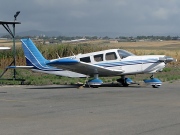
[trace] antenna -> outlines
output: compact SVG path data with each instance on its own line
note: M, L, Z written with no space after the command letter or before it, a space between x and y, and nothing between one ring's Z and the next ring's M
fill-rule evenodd
M71 52L75 57L75 55L71 50Z
M60 57L58 53L57 52L56 54L58 57L59 59Z

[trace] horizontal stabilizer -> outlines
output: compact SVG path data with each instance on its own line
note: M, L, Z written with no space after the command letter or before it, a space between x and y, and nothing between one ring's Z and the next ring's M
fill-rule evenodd
M31 69L35 66L9 66L6 68L11 69L17 69L15 68L22 69Z

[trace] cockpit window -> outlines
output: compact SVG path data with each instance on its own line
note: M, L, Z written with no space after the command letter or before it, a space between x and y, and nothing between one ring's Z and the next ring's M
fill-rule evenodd
M121 59L125 58L129 56L136 56L132 53L124 50L118 50L118 53L121 58Z

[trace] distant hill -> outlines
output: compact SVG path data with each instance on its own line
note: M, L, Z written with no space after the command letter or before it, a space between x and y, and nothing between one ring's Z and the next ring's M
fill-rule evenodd
M51 31L47 31L33 30L29 30L31 31L17 32L16 31L16 36L42 36L44 35L49 37L56 36L54 37L61 36L73 37L78 36L89 36L93 37L94 36L103 37L107 36L113 38L121 36L129 37L130 36L138 36L138 35L131 33L132 34L127 33L115 32L65 32ZM179 33L168 33L164 34L159 34L160 37L161 36L166 36L170 35L171 36L175 36L180 35ZM0 33L0 37L6 35L10 34L8 32L6 33ZM158 34L156 35L153 36L158 36ZM147 35L146 35L144 36L149 36Z
M51 37L54 36L58 36L63 35L59 32L55 31L47 31L33 30L29 30L31 31L17 32L16 31L16 36L42 36L43 35ZM8 31L7 33L0 33L0 37L5 35L9 35Z
M51 31L47 31L33 30L29 30L31 31L18 32L17 31L16 36L43 36L43 35L51 37L53 36L57 37L58 36L66 36L70 37L77 36L91 36L106 37L104 36L113 37L117 37L121 35L122 35L122 34L115 32L65 32ZM8 33L0 33L0 37L6 35L8 35Z
M61 32L63 33L56 31L44 31L34 30L30 30L32 31L28 31L16 33L16 35L23 36L41 36L43 35L52 37L53 36L70 36L68 37L77 36L91 36L106 37L104 36L116 37L120 36L120 33L114 32Z
M45 31L33 30L29 30L31 31L27 31L16 33L16 35L23 36L43 36L43 35L51 37L54 36L59 36L62 34L60 32L54 31Z

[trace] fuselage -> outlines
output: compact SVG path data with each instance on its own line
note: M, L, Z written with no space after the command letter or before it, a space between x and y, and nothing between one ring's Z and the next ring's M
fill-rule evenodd
M45 59L32 41L32 40L28 38L29 39L22 39L22 45L24 52L26 60L26 67L27 67L34 71L39 72L58 75L72 77L79 77L96 76L98 75L102 77L111 76L121 76L133 74L154 73L162 70L165 66L165 64L174 60L173 58L163 55L153 55L137 56L127 51L120 49L112 49L101 51L83 54L79 54L74 56L65 57L56 59L49 60Z
M159 62L159 58L165 57L165 55L153 55L137 56L127 51L120 49L109 49L111 50L106 50L102 51L89 53L85 54L79 54L75 56L71 56L78 60L83 62L90 63L96 65L101 66L108 69L118 70L122 70L124 72L120 74L123 75L133 74L150 73L154 73L160 71L165 67L165 63L160 61ZM118 73L117 75L119 75ZM113 74L112 76L114 76Z

